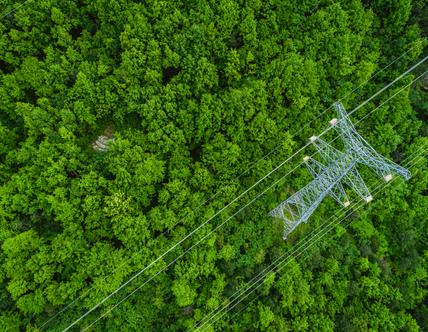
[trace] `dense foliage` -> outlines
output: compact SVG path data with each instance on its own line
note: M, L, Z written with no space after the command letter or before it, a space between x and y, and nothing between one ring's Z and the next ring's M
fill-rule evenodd
M334 112L320 113L339 97L350 110L409 67L425 50L426 11L425 1L397 0L307 0L193 1L31 0L0 20L0 309L0 331L62 330L211 216L210 221L73 327L84 328L144 282L142 288L96 323L91 330L114 331L179 331L190 329L278 257L294 246L341 207L329 199L286 241L282 240L281 223L266 216L269 210L312 178L302 166L239 213L239 209L300 163L300 154L243 195L239 195L299 148L309 136L322 131ZM397 179L375 196L375 200L346 219L353 224L343 223L277 273L270 273L264 284L209 328L224 331L363 331L428 330L427 284L428 280L427 217L428 171L426 157L428 106L428 82L423 80L404 90L361 122L356 128L379 152L401 164L420 154L409 166L414 177L408 182ZM353 115L358 120L424 71L425 65L393 86ZM91 144L101 134L113 137L107 152L94 151ZM9 0L2 3L3 14L20 4ZM363 171L370 188L380 180ZM149 278L178 258L172 265L149 282ZM408 52L383 71L377 72L404 52Z

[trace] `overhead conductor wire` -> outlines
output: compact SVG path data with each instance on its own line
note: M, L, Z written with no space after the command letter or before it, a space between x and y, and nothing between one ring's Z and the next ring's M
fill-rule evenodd
M374 77L386 69L416 46L415 44L412 48L405 52L381 70L377 72L366 81L364 82L347 94L347 96L349 95L372 79ZM234 180L236 180L246 173L262 160L278 149L282 145L278 145L277 147L254 163L245 171ZM31 0L26 0L5 14L0 17L0 20L17 10ZM322 112L314 119L313 119L303 127L296 133L295 133L293 137L304 130L308 125L320 117L332 107L332 106ZM66 307L62 310L56 314L42 325L42 327L50 321L59 314L64 311L69 307L76 301L84 295L80 295L77 299L73 301ZM213 196L209 199L205 201L195 209L197 209L208 201L212 200L223 188L222 188ZM113 273L107 275L104 279L113 274ZM94 287L92 285L91 289ZM135 253L131 258L135 255ZM259 182L255 183L258 184ZM123 266L124 262L122 265Z
M23 6L28 2L31 0L26 0L24 1L20 4L12 9L6 13L4 15L0 16L0 20L1 20L12 13L17 10Z
M366 84L379 74L387 69L396 62L407 54L422 42L422 40L396 58L391 62L376 72L366 80L361 83L339 100L343 100ZM211 201L223 191L228 186L223 186L212 196L201 203L195 208L193 209L175 223L167 230L157 237L167 234L188 217L189 213L198 211L202 206ZM67 310L77 301L89 293L95 286L95 284L90 287L90 288L68 304L68 305L44 322L40 327L41 329L60 314ZM265 159L280 148L283 144L278 144L276 147L252 164L242 173L232 180L233 183L246 174L252 169L261 161ZM295 137L301 133L312 123L317 120L333 107L334 103L332 103L328 108L324 109L321 113L298 130L291 138ZM105 280L134 257L140 252L136 252L117 267L110 273L102 278L101 280ZM176 247L175 245L162 255L153 261L143 269L142 273ZM241 197L258 184L260 182L254 184L241 194ZM220 213L234 203L233 201L219 211ZM202 226L214 218L217 214L207 220ZM291 159L294 155L286 161L286 162ZM279 167L283 165L282 163Z
M97 320L92 323L94 323L111 311L132 295L159 274L165 270L177 260L182 257L210 235L227 222L231 218L251 204L273 186L272 185L247 204L226 220L211 231L183 253L151 277L140 286L103 314ZM350 112L349 116L365 105L381 93L394 84L403 77L412 71L428 59L428 55L401 74L391 82L386 85ZM235 201L242 196L252 188L270 175L311 144L311 142L307 143L290 157L285 160L259 180L252 186L241 194L212 217L207 220L210 220ZM133 277L93 307L67 327L64 331L66 331L88 315L133 280L142 273L143 269ZM175 247L199 229L207 222L199 226L177 243ZM330 126L317 136L320 137L327 133L331 128ZM419 79L424 73L417 78Z
M407 54L417 46L424 41L421 40L404 52L398 57L364 81L351 91L339 100L343 100L367 83L379 74L384 71L396 62ZM159 235L160 236L169 233L173 229L180 223L188 216L190 212L194 212L198 210L205 204L210 201L223 191L227 187L225 186L218 190L215 194L198 205L197 207L193 209L180 219L166 231ZM40 327L41 328L43 327L60 314L65 311L69 308L77 301L89 293L89 291L93 289L96 285L92 285L89 289L80 295L72 301L65 307L59 311L54 315L44 322ZM255 162L250 165L245 171L232 180L232 182L237 180L247 173L256 165L262 160L266 158L274 152L278 150L282 145L278 144L276 147ZM298 135L312 123L323 115L335 105L331 104L328 108L323 111L315 118L311 120L307 123L290 138L292 138ZM110 273L102 278L101 280L104 280L113 274L117 270L138 254L140 252L136 252L127 259L117 267ZM147 269L150 265L150 264L144 268ZM257 185L258 183L254 184Z

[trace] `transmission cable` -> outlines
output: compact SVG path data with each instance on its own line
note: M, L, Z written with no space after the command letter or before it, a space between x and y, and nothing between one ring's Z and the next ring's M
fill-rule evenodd
M382 72L409 52L417 46L415 44L414 46L396 58L390 63L377 72L368 79L355 88L350 92L339 100L342 100L346 98L355 91L364 85L380 73ZM263 160L276 151L283 145L279 144L272 150L250 166L247 170L242 173L232 181L236 181L237 180L244 175L262 160ZM332 105L323 111L315 118L311 120L307 123L290 138L297 136L300 133L312 123L319 118L334 106ZM0 17L0 20L9 15L23 6L31 0L26 0ZM73 301L62 310L56 314L43 324L41 327L45 325L59 314L63 312L75 302L83 296L87 294L86 292L85 294L80 296L75 300ZM223 187L214 195L210 198L199 205L193 211L197 210L218 195L225 187ZM268 176L273 173L273 171L261 179L264 180ZM241 197L248 192L248 188L247 190L238 197ZM173 228L187 216L184 217L171 228ZM275 171L284 164L283 163L273 170ZM190 233L191 235L201 227L199 227ZM294 153L286 162L295 156ZM227 205L226 208L230 206L234 201L233 201ZM261 181L259 180L256 184L251 187L251 189ZM104 279L113 274L112 272L104 278ZM146 268L147 268L153 264L151 262ZM129 258L129 260L136 255L135 254ZM174 248L179 244L172 246ZM224 208L220 210L220 212L224 210ZM126 283L121 286L126 286ZM119 266L115 269L121 268ZM380 93L384 90L377 92ZM122 263L122 267L125 263ZM91 289L95 286L93 286L89 289ZM132 282L133 278L130 279ZM179 242L180 244L183 240ZM217 215L216 213L214 217ZM383 88L386 89L387 87ZM114 294L115 292L111 293Z
M103 314L95 321L89 326L91 326L127 299L155 277L165 270L177 260L182 257L210 235L224 225L229 220L241 211L250 205L280 181L302 164L301 163L279 180L255 197L255 198L245 205L234 214L204 236L197 243L193 245L182 254L168 264L133 291L111 308ZM97 308L103 303L116 294L120 290L145 271L142 270L136 275L118 288L113 292L81 316L65 329L64 331L66 331ZM362 103L364 105L366 104L375 97L413 70L418 66L428 59L428 56L407 70L372 96ZM304 149L312 143L306 143L304 146L266 175L256 183L260 182L271 174ZM327 133L332 128L329 127L317 136L320 137ZM362 107L361 104L349 113L349 116ZM394 97L389 97L382 105ZM380 106L369 112L370 114ZM418 79L425 74L425 73L416 78ZM189 234L195 233L195 230ZM249 192L248 188L246 192ZM218 214L217 212L214 216ZM209 220L213 218L212 216Z
M308 146L307 144L265 176L248 188L215 214L191 232L153 261L128 280L130 282L161 259L167 254L173 250L184 241L191 236L215 217L229 207L266 178L281 167L290 160L298 153ZM379 70L339 100L344 100L354 92L359 89L407 54L422 42L422 40L418 42L387 65ZM157 238L163 235L167 234L188 217L190 213L198 211L202 206L211 201L227 188L227 186L223 186L212 196L201 203L195 208L188 212L165 231L160 234ZM43 323L39 328L42 328L59 315L67 310L76 302L88 294L95 286L95 283L89 289L72 301L65 307ZM280 148L283 144L278 144L276 147L252 164L243 172L232 180L231 183L236 181L246 174L258 164ZM334 103L323 111L315 118L311 120L290 137L290 140L301 133L312 123L317 120L333 107ZM99 280L104 280L111 276L116 271L122 267L134 257L142 251L140 251L133 254L118 266L110 273ZM118 290L127 285L128 283L126 282L120 286ZM115 291L110 295L114 295Z
M28 2L31 0L26 0L24 1L20 4L12 9L8 12L1 16L0 19L1 20L5 17L9 15L23 6Z

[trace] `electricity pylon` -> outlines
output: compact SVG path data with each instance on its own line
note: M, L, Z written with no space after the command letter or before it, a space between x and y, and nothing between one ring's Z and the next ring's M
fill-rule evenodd
M306 222L310 216L325 197L329 195L346 208L350 203L344 189L344 185L350 188L359 196L367 202L372 201L372 196L356 168L357 164L362 164L367 166L387 181L392 179L393 174L401 176L407 180L411 175L408 170L387 159L374 150L355 129L341 102L336 102L334 106L339 117L331 120L330 124L337 132L343 141L345 147L344 152L340 151L316 136L311 136L310 141L323 159L324 164L308 156L303 158L306 165L315 179L284 201L269 213L270 216L284 219L284 239L302 222Z

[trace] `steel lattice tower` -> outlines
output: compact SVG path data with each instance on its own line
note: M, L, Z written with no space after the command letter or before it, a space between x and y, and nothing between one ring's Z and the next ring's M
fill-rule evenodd
M270 216L284 219L284 238L302 222L306 222L310 216L325 197L329 195L345 207L350 204L349 200L344 189L344 185L350 188L359 196L367 202L371 201L372 197L357 169L357 164L362 164L367 166L387 181L392 179L393 174L401 176L407 180L411 176L408 170L387 159L374 150L356 131L343 106L340 102L336 102L334 106L339 117L332 119L330 123L342 139L345 147L344 152L340 151L316 136L311 136L310 141L323 159L324 164L308 156L303 158L306 165L315 179L284 201L269 213Z

